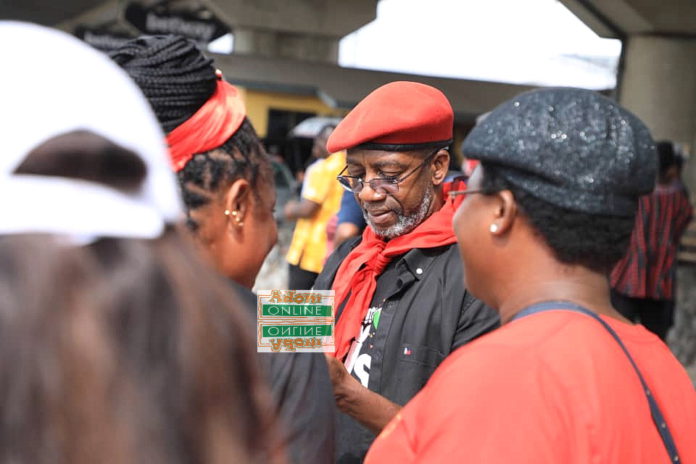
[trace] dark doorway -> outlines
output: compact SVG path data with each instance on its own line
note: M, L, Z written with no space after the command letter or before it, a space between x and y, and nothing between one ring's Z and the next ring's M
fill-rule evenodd
M269 152L277 154L283 158L293 175L299 171L303 171L310 156L313 142L311 139L301 138L289 138L288 134L297 124L306 119L316 115L315 113L283 110L275 109L269 109L267 133L265 144Z

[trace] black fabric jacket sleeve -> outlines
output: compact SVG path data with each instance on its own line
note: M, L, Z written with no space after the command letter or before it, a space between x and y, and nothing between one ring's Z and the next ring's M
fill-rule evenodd
M334 461L335 445L335 404L326 362L322 353L257 353L262 371L270 387L275 407L279 417L282 435L287 447L291 462L295 464L330 463ZM256 294L243 287L233 283L238 296L255 323L256 319Z

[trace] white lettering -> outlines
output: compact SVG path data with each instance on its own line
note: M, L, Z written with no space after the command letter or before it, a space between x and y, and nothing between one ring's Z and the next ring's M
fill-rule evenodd
M215 26L201 22L193 21L187 21L181 18L175 17L162 17L150 12L146 18L146 27L149 32L176 33L201 40L210 41L215 31Z
M370 355L366 354L361 354L358 358L354 368L354 372L364 387L368 388L370 365L371 367L371 359Z

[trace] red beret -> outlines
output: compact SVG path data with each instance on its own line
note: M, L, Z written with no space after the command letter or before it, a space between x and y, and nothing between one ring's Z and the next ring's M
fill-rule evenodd
M445 145L451 143L454 117L452 108L446 96L436 88L416 82L398 81L381 86L366 97L340 122L327 141L327 150L331 153L360 146L366 149L397 149L401 151L412 150L440 144Z

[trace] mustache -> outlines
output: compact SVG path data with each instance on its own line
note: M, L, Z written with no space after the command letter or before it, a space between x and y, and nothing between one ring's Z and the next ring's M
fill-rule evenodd
M362 209L364 214L369 214L374 216L382 214L389 212L393 212L397 214L400 212L393 208L376 207L372 208L363 206Z

